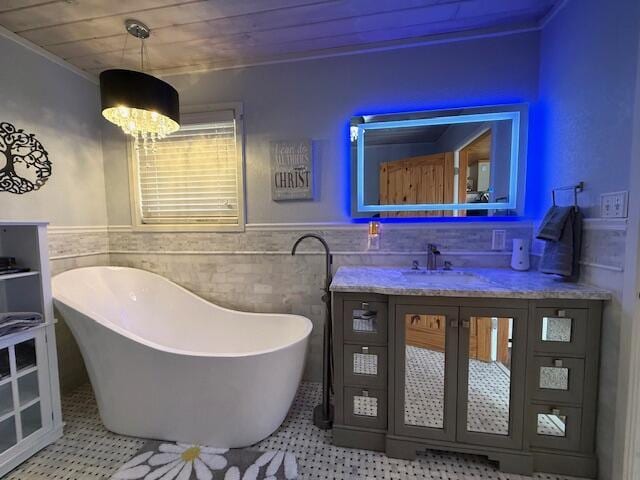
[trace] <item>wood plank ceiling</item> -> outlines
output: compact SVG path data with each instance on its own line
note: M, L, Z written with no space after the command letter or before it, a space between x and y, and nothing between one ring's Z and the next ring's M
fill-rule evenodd
M134 18L147 24L152 30L151 38L145 43L147 70L158 74L263 63L344 53L383 47L390 47L458 32L491 31L536 27L560 0L1 0L0 5L0 25L93 75L112 67L140 68L140 42L124 33L124 20Z

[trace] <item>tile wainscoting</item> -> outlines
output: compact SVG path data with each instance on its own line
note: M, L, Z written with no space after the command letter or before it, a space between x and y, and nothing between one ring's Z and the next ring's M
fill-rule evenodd
M600 472L612 472L614 460L613 455L615 442L616 414L617 398L625 389L618 388L619 356L623 318L621 301L624 281L624 261L626 244L627 226L626 220L593 219L586 221L583 236L581 281L611 290L614 298L604 305L601 337L600 377L599 384L600 391L598 403L597 447Z
M334 255L334 269L342 265L409 265L415 259L426 265L426 243L435 243L443 253L441 261L450 260L455 267L468 266L508 267L510 260L510 245L513 238L532 238L533 222L509 222L406 224L384 225L379 250L367 251L367 224L336 224L248 225L245 233L156 233L135 231L129 226L50 228L50 253L53 274L75 267L106 264L141 268L163 275L199 295L222 306L248 311L294 313L308 316L314 324L305 378L309 380L319 380L321 373L321 337L324 307L320 299L324 273L322 252L317 243L311 240L302 243L295 258L289 254L295 240L304 233L317 233L326 238ZM611 228L611 222L588 221L585 227L584 257L589 262L618 270L622 254L600 247L610 241L624 251L624 229ZM76 345L62 321L58 329L63 385L65 389L72 388L86 376ZM505 230L507 235L506 251L491 251L492 229Z
M83 227L49 227L48 236L51 276L68 270L83 267L110 264L108 249L108 230L106 226L85 226ZM58 348L58 358L61 387L63 393L71 392L78 386L88 382L88 376L79 349L68 327L58 314L57 316L58 321L56 325L56 337Z

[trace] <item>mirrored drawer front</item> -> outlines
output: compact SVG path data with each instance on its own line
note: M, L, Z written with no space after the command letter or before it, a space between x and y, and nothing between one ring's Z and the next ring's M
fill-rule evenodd
M378 389L358 388L346 387L344 390L344 400L345 424L355 426L385 429L387 426L387 395L386 390Z
M586 333L588 326L588 310L584 309L567 309L542 308L536 309L535 334L535 351L542 353L551 353L584 355L586 342Z
M531 434L530 439L532 447L566 450L576 451L580 449L580 439L582 410L578 408L543 405L532 405L529 420L529 426Z
M348 385L359 385L386 388L387 352L386 347L357 345L344 345L344 383Z
M544 357L534 357L533 365L535 370L533 392L534 399L544 401L571 403L578 405L582 403L583 386L584 378L584 360L572 358Z
M380 302L356 301L345 301L343 314L344 324L344 339L347 341L360 342L368 344L386 344L387 336L387 304Z

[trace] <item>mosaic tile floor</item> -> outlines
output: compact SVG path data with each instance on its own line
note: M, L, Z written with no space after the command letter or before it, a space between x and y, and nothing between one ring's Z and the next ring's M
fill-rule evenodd
M441 480L522 480L530 478L517 475L508 475L497 471L495 466L481 457L449 454L429 451L412 462L388 458L382 453L341 448L331 445L331 433L318 430L311 423L312 408L320 401L320 384L303 383L287 418L281 428L270 437L257 445L258 449L271 450L278 449L293 452L298 458L301 479L331 479L340 480L355 479L414 480L418 479ZM120 436L107 431L100 422L94 397L90 385L80 388L71 395L63 399L63 413L66 424L64 437L29 460L8 475L4 480L95 480L107 478L142 446L143 440ZM566 478L553 475L539 474L534 478L542 480L562 480Z

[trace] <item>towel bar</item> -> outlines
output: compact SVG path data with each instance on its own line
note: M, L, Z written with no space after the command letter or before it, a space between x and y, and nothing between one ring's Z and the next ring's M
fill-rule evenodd
M559 187L552 189L552 202L553 206L556 206L556 192L559 191L573 190L574 196L574 201L573 205L577 210L578 206L578 202L577 193L584 191L584 182L582 181L575 185Z

